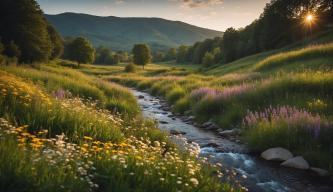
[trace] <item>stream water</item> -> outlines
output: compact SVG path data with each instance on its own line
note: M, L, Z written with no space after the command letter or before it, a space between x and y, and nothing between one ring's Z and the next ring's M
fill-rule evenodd
M148 118L154 119L159 122L159 128L164 131L168 132L172 130L183 132L186 133L182 136L188 140L198 143L201 148L200 155L208 157L211 163L222 163L227 169L231 169L236 171L240 180L241 184L249 189L249 191L260 192L313 192L333 192L333 186L332 181L328 178L321 178L310 172L287 168L282 167L277 163L262 160L258 157L250 155L247 152L246 147L222 138L216 134L212 132L198 128L181 120L181 119L174 116L170 111L166 111L162 109L164 105L163 101L146 93L135 90L132 90L134 95L138 97L138 102L141 107L144 116Z

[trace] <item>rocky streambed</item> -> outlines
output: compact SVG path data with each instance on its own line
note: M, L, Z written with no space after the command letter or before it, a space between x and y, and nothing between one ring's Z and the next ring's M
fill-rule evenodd
M333 192L333 181L328 177L319 177L314 171L300 170L282 166L278 163L273 161L267 161L255 155L250 155L245 147L237 137L238 131L234 129L226 131L220 130L214 123L210 122L201 125L194 123L194 117L188 116L181 116L176 114L172 114L167 104L161 99L152 96L144 92L141 92L133 89L132 92L138 98L138 102L142 110L144 116L148 118L155 119L159 124L160 129L175 135L181 135L186 138L189 142L197 142L201 148L200 155L208 157L210 162L223 164L224 169L232 170L237 173L236 177L240 180L241 184L251 191L260 192L282 192L286 191L295 192Z

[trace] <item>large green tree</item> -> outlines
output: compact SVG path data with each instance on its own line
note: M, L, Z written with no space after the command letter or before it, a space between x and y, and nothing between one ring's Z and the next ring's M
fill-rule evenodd
M133 56L133 60L134 64L141 65L143 65L142 66L144 70L144 66L150 62L152 57L151 54L151 52L149 46L146 44L135 44L132 50Z
M21 52L19 48L15 43L16 42L11 41L10 43L6 45L5 50L4 52L6 56L13 58L20 58L21 54Z
M18 59L22 62L30 63L34 62L47 61L50 57L52 53L52 45L48 31L48 24L43 15L43 13L35 0L0 0L0 35L2 38L4 44L8 44L13 41L19 48L21 52L21 57Z
M79 37L75 39L67 45L66 51L68 51L67 55L70 60L73 60L77 62L79 68L81 63L93 63L95 59L95 50L91 43L85 38L83 37Z
M61 57L63 55L64 49L63 40L60 35L59 35L54 27L50 25L48 25L48 30L51 42L52 49L51 54L51 59L53 59Z

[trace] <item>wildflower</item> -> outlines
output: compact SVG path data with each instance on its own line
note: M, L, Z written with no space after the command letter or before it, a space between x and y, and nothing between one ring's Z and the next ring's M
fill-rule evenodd
M84 136L83 138L86 140L92 141L94 139L92 137Z
M160 147L160 142L158 141L154 141L154 146L156 147Z
M191 178L190 181L194 186L197 186L199 183L199 181L195 178Z

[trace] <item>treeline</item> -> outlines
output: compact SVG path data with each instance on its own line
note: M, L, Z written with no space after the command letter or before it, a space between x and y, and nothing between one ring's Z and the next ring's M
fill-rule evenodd
M77 38L66 38L64 44L65 45L64 54L62 58L65 59L76 61L79 63L77 64L86 63L102 64L109 65L115 65L120 63L121 62L129 62L131 61L131 57L128 53L124 51L120 51L114 52L110 49L106 47L102 47L102 46L95 49L88 39L87 39L83 37L79 37Z
M180 46L177 50L176 59L178 63L187 63L202 64L208 66L215 64L221 64L230 62L249 55L282 47L297 41L303 39L312 33L323 31L327 25L333 22L333 0L272 0L265 8L259 19L256 20L251 24L244 28L239 29L229 28L224 32L223 37L219 37L212 39L208 39L202 42L198 42L191 46ZM305 19L311 14L311 20Z
M35 63L46 62L58 58L62 58L76 61L78 64L83 63L110 64L110 65L117 64L120 62L129 62L131 57L125 52L120 51L114 52L107 48L101 47L95 49L87 39L82 37L62 39L54 27L49 24L38 4L35 0L0 0L0 63Z

